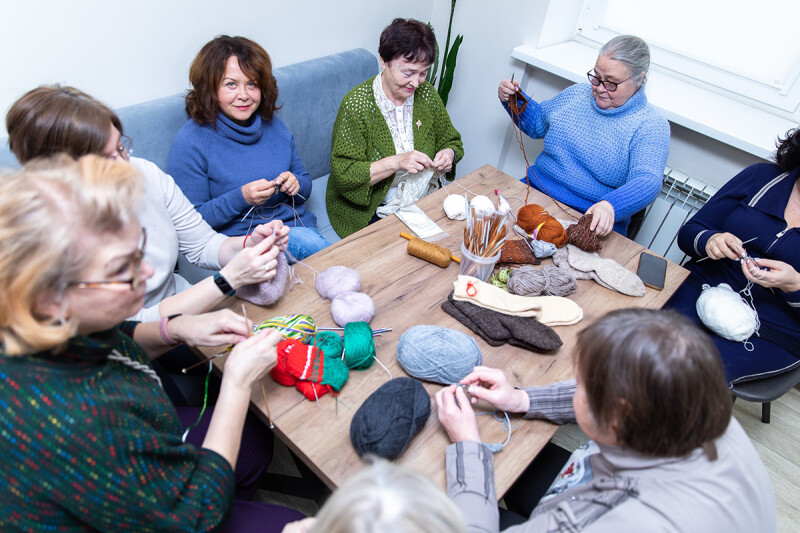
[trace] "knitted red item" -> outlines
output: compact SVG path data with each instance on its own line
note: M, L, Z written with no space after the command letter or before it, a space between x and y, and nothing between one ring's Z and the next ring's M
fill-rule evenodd
M308 381L298 381L295 386L297 390L303 394L309 401L314 401L319 398L332 391L331 387L328 385L318 384Z
M314 401L328 393L341 388L347 379L347 367L339 358L329 359L327 366L323 351L314 346L303 344L300 340L286 339L277 344L277 363L270 373L273 379L280 384L286 386L293 386L309 400ZM329 374L326 379L324 371L327 367Z

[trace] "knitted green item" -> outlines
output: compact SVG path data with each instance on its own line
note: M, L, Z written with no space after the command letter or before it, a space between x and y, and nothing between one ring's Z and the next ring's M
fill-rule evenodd
M373 77L349 91L342 101L333 128L332 143L331 172L326 193L326 207L333 228L339 236L345 237L367 226L391 185L393 175L373 186L369 186L370 163L396 154L394 143L386 122L376 103L372 88ZM447 148L453 149L456 155L455 163L463 157L463 146L459 132L454 127L434 87L426 82L419 86L414 95L414 107L412 121L414 125L414 148L433 159L438 151ZM455 175L454 169L446 178L452 180Z

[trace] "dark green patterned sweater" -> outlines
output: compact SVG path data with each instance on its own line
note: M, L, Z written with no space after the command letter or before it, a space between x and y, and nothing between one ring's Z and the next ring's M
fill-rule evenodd
M108 358L123 355L146 370L152 367L142 350L123 330L130 334L136 323L125 323L119 328L89 337L74 337L63 354L41 353L29 356L9 357L0 349L0 531L203 531L212 530L222 522L232 502L235 480L230 464L217 453L181 443L182 429L176 411L154 378L142 371Z

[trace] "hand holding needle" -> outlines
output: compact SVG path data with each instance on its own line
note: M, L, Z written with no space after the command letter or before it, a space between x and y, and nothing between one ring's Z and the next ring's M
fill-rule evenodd
M744 245L753 241L757 239L757 237L754 237L746 241L744 241L740 244ZM710 258L711 257L707 256L696 261L696 263L698 263Z

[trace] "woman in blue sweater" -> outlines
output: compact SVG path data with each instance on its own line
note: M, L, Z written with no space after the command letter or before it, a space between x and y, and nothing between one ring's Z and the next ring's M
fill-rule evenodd
M590 84L576 84L564 90L553 99L538 104L518 89L518 82L503 80L497 93L505 109L514 117L508 102L517 93L529 102L518 118L519 128L531 137L544 139L543 150L528 171L527 180L531 185L575 209L593 214L592 227L601 237L614 230L626 236L631 216L654 201L661 187L664 169L668 156L670 132L668 122L648 102L643 90L650 59L649 48L643 40L635 36L623 35L610 40L600 50L594 68L587 73Z
M304 207L312 189L312 181L301 161L292 135L279 118L274 116L278 91L268 54L260 45L246 38L222 35L203 46L191 65L189 77L193 87L186 95L186 111L191 118L175 137L168 161L168 170L187 197L215 230L230 236L246 235L261 222L278 219L290 227L288 249L292 260L302 260L330 244L315 228L316 216Z
M696 310L696 302L703 284L716 285L725 283L739 293L751 282L752 301L760 321L758 334L750 337L753 349L749 351L742 342L736 342L711 334L722 356L727 378L731 384L778 374L800 365L800 234L800 129L794 129L778 145L775 164L762 163L750 166L726 183L681 229L678 235L678 246L692 259L685 265L692 273L666 306L679 310L700 325Z

